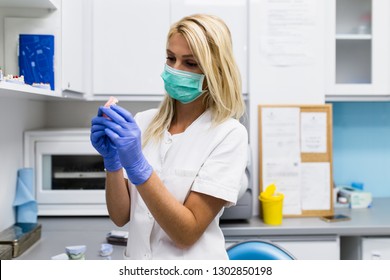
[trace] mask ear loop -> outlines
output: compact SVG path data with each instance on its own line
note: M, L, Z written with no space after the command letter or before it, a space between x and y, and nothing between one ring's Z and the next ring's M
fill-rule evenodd
M204 74L204 81L203 79L204 89L202 85L202 93L203 99L202 103L207 107L209 107L210 101L211 100L213 99L210 93L208 85L206 76Z
M205 92L209 91L208 86L206 75L202 74L205 76L203 76L202 87L202 94L207 93Z
M203 101L204 105L208 105L206 104L210 102L206 101L211 98L210 93L209 95L209 91L206 75L203 74L204 76L202 88L202 93L201 95L205 96L203 97ZM205 95L208 94L208 96Z

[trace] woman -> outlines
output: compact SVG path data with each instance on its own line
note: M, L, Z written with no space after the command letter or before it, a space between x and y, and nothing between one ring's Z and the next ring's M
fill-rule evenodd
M119 226L129 223L129 236L125 257L131 259L227 259L223 234L219 226L219 220L224 208L235 205L246 166L248 138L246 128L237 121L243 115L245 108L241 92L241 83L238 69L233 57L230 32L222 20L214 16L206 15L193 15L182 19L171 27L167 41L167 60L162 76L167 94L159 108L137 114L134 120L129 112L117 105L113 105L108 108L100 107L97 116L92 120L91 137L92 144L103 157L107 172L106 185L106 198L109 214L114 223Z

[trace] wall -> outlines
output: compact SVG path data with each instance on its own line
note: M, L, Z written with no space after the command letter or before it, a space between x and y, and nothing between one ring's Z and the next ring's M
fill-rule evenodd
M390 102L335 102L333 105L333 153L334 180L336 184L349 184L352 182L363 182L365 190L372 193L374 197L390 197L390 174L389 170L390 164Z
M1 154L0 168L0 231L15 223L14 210L12 206L15 194L17 170L23 166L23 131L29 129L34 129L43 127L45 123L45 102L39 101L32 101L24 99L6 98L0 97L1 110L0 111L0 156Z
M303 104L325 104L325 56L325 12L325 0L314 1L309 5L313 10L304 19L310 27L306 29L301 29L298 21L296 26L299 32L293 36L304 36L307 44L290 48L288 39L287 46L282 51L282 56L285 55L288 59L274 60L273 38L276 43L280 43L280 34L276 34L275 38L271 35L267 36L270 31L270 27L289 25L289 17L274 17L279 13L283 13L283 9L277 9L277 5L268 1L252 0L249 15L251 26L249 36L249 83L250 141L253 153L254 183L254 194L253 198L254 206L253 215L259 214L259 184L261 177L259 170L258 153L258 105ZM304 59L295 61L288 60L289 54L293 57L298 54ZM301 5L298 0L297 5Z
M90 128L90 123L92 118L96 116L98 107L104 104L104 102L92 101L64 101L51 101L47 102L47 118L46 127L51 128L63 128L86 127ZM118 105L122 106L128 110L134 115L138 112L148 109L157 107L160 102L136 102L120 101Z

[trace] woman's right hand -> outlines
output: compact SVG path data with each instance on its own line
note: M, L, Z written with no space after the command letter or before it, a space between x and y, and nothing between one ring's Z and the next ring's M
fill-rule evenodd
M103 158L105 167L107 171L116 171L122 168L117 150L115 146L106 134L105 131L106 126L105 123L107 121L106 117L103 117L102 111L100 106L97 116L92 119L91 124L91 132L90 139L93 146L99 153Z

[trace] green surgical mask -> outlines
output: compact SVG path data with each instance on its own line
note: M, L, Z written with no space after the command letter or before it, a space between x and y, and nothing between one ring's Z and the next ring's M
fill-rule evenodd
M175 69L171 67L166 64L163 72L161 76L164 81L166 91L172 98L177 100L184 104L189 103L193 101L199 97L203 92L202 90L203 82L205 76L203 74L199 74Z

